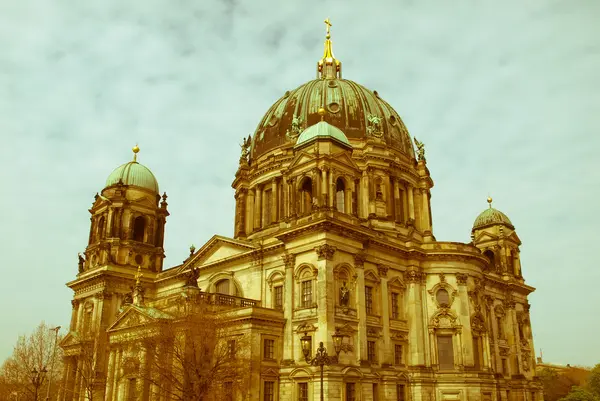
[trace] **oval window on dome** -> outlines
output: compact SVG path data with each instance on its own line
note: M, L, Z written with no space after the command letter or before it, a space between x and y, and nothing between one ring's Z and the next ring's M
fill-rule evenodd
M334 102L331 102L327 107L330 112L335 113L339 112L340 108L340 106L338 103Z
M334 80L329 80L328 82L328 86L332 88L335 87L337 87L337 82Z
M396 125L397 121L398 120L394 117L396 116L391 115L389 118L389 121L391 125Z
M448 291L444 289L441 289L437 291L436 295L436 299L439 305L442 306L448 306L450 303L450 299Z

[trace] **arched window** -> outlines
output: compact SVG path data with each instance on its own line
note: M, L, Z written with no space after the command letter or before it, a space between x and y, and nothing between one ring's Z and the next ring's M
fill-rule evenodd
M135 218L134 223L133 236L133 240L136 241L143 242L144 240L144 235L146 226L146 222L144 217L143 216L139 216Z
M345 186L344 181L340 178L338 178L336 182L336 210L340 212L345 213Z
M437 302L438 302L440 306L449 306L450 302L450 299L448 291L442 288L437 291L436 296Z
M484 253L484 254L490 261L490 270L494 271L495 269L496 264L495 261L495 256L494 252L490 250L486 250Z
M215 286L215 292L218 293L223 294L230 295L230 282L227 278L222 280L218 281Z
M98 236L97 240L100 240L104 238L105 230L105 217L103 216L99 219L98 228Z
M310 178L306 177L303 182L301 188L301 194L300 198L301 206L301 212L304 214L312 212L312 202L313 197L312 190L312 181Z

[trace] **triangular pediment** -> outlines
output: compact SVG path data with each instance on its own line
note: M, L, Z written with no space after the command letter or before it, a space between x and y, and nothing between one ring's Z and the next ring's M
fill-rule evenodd
M247 241L243 241L215 235L205 244L201 248L195 252L193 256L189 259L181 266L179 271L187 270L191 264L191 266L200 267L204 265L234 257L247 252L255 250L257 247L252 243Z
M116 331L146 325L156 321L160 318L167 318L168 314L161 313L158 317L146 312L143 308L132 305L129 305L126 309L107 330L107 332Z
M288 168L290 170L294 169L296 167L316 160L316 157L313 155L303 151L299 152L298 152L292 160Z
M346 150L331 155L333 162L332 160L332 165L340 165L345 167L349 167L353 169L358 171L360 169L359 168L352 158L350 153Z
M60 342L60 347L64 348L72 346L78 344L80 340L76 332L70 331Z
M477 237L475 237L473 242L476 243L480 243L490 241L495 241L499 240L499 237L486 231L483 231L479 233Z
M519 245L521 245L521 241L519 237L517 235L515 231L513 231L507 238L512 241L518 244Z

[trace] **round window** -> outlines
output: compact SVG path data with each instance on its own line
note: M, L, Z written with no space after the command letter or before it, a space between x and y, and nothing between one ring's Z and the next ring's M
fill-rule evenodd
M450 299L448 291L444 289L441 289L437 291L436 295L436 299L439 305L442 306L448 306L450 303Z

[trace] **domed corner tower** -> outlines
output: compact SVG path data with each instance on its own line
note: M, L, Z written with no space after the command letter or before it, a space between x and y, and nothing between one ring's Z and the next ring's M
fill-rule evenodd
M160 272L163 266L164 254L163 244L166 219L169 214L167 210L166 193L161 198L157 180L148 168L136 161L139 148L135 145L133 160L118 167L107 178L105 188L97 195L91 210L91 224L88 245L85 252L85 261L80 259L79 275L106 266L130 268L132 276L138 267L149 272Z
M518 280L523 280L519 255L521 242L510 219L502 212L492 207L492 198L488 198L489 207L477 216L473 224L471 236L474 245L481 250L484 255L489 259L488 272L497 274L503 276L509 276Z
M234 236L238 238L262 238L280 230L288 229L306 221L327 218L366 226L392 236L416 237L423 241L433 241L430 201L430 189L434 186L425 163L423 144L415 140L419 150L417 158L408 132L398 113L374 91L341 77L342 64L333 54L330 36L328 29L323 56L317 63L317 78L287 92L269 108L252 136L244 140L239 168L232 186L236 191L236 214Z

